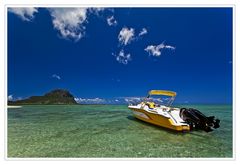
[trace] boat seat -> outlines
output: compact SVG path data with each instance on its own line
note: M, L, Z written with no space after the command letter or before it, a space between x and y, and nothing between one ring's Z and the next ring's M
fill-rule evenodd
M156 106L154 102L147 102L146 105L151 109L155 108Z

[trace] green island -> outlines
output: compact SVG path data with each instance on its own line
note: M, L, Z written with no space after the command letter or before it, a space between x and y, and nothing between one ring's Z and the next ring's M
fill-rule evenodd
M74 100L74 96L67 90L63 89L56 89L49 92L42 96L32 96L26 99L19 100L13 101L8 101L8 105L70 105L79 104Z

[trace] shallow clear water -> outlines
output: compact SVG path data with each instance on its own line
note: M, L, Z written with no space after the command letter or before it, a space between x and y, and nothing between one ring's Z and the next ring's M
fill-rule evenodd
M193 131L189 133L179 133L160 128L140 121L134 118L130 110L128 110L126 105L91 105L45 106L24 106L20 109L8 109L8 157L69 157L74 158L99 157L113 157L117 158L126 157L150 157L161 158L184 157L232 157L232 107L227 105L192 105L191 107L196 108L207 115L214 115L221 120L220 128L209 133L202 131Z

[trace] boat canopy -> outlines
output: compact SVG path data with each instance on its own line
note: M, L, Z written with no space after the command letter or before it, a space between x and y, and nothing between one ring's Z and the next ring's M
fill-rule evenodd
M151 90L150 92L149 90L149 95L162 95L174 97L178 94L177 93L172 91L162 90Z

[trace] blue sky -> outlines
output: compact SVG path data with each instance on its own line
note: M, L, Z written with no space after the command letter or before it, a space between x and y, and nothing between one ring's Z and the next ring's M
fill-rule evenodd
M176 102L181 103L232 103L232 8L226 8L8 8L8 93L9 99L25 98L34 95L41 95L53 89L60 88L68 89L80 102L89 101L103 103L107 100L117 101L123 98L144 97L150 89L174 90L178 93Z

